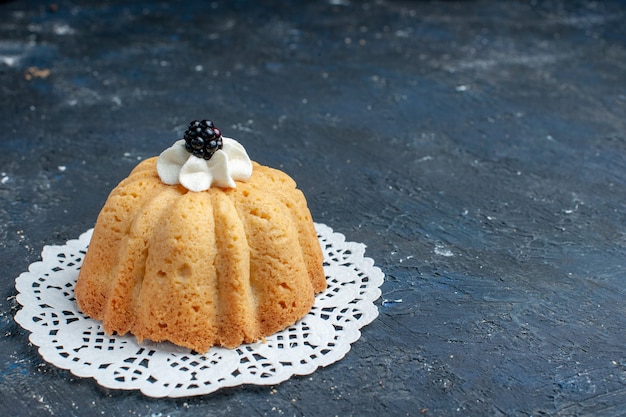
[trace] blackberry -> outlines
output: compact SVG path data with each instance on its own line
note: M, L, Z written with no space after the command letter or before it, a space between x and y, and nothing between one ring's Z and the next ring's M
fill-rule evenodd
M190 123L184 135L185 145L186 150L194 155L194 156L209 160L218 149L222 149L223 143L220 129L217 128L211 120L203 120L201 121L195 120Z

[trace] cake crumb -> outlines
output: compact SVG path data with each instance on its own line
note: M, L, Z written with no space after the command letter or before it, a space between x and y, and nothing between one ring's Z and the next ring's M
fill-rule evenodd
M34 78L39 78L44 79L50 76L51 72L51 70L46 68L41 69L37 67L29 67L26 71L23 77L27 80L31 80Z

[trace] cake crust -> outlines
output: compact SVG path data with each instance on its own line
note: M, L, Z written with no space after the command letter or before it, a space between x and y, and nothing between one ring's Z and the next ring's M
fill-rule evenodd
M291 325L308 313L313 304L315 294L326 289L322 253L305 197L290 177L281 171L254 163L252 177L246 182L237 182L237 187L228 189L214 187L202 192L191 192L180 185L166 185L160 179L155 169L156 157L141 162L110 194L97 220L92 239L79 274L75 294L79 308L87 315L101 321L107 333L133 333L139 340L168 341L203 353L215 345L231 348L263 338Z

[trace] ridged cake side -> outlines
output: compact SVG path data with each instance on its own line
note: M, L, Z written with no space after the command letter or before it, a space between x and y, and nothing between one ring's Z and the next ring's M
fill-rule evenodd
M322 253L305 199L291 178L280 171L256 164L249 182L238 182L235 189L212 188L203 192L190 192L183 187L163 184L155 172L156 157L140 163L112 192L98 218L75 290L78 305L85 314L102 321L106 332L122 334L132 332L139 340L168 341L202 352L214 345L233 347L245 342L253 342L293 324L310 310L316 293L326 289Z

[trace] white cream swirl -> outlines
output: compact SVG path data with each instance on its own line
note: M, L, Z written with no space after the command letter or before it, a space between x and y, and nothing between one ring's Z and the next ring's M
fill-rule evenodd
M236 188L236 181L246 181L252 175L252 163L243 146L234 139L223 137L223 144L222 149L216 151L209 160L194 156L185 149L185 140L177 140L172 146L161 153L156 164L158 175L165 184L171 185L180 184L191 191L197 192L204 191L213 186L224 188Z

